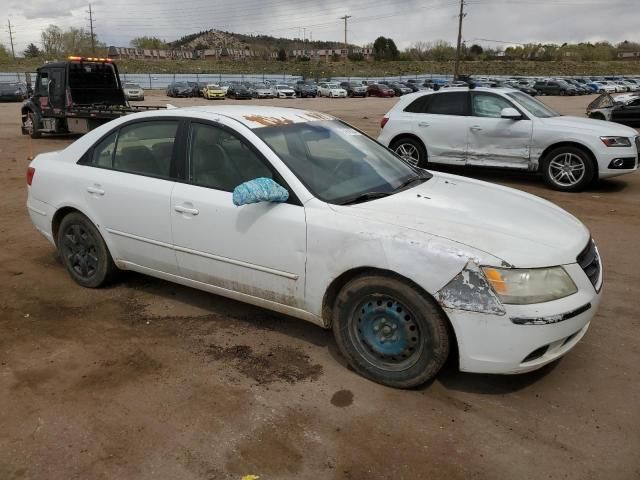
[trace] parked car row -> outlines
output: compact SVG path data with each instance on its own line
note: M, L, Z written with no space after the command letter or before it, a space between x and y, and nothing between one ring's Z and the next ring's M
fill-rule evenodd
M20 102L28 97L28 90L27 85L21 82L12 82L10 83L0 83L0 101L7 102Z

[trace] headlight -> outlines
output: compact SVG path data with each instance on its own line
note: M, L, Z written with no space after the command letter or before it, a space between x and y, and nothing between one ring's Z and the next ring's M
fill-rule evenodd
M631 147L631 140L627 137L607 136L603 136L605 137L600 137L601 141L608 147Z
M483 271L489 283L502 302L506 304L532 304L546 302L566 297L577 292L577 287L571 278L562 267L558 267L534 269L509 269L489 267L482 267Z

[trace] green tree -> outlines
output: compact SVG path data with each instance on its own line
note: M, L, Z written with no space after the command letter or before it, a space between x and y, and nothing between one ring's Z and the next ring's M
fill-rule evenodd
M284 48L280 48L278 51L277 56L277 60L280 61L285 61L287 60L287 56L286 52Z
M399 52L395 43L391 38L387 38L380 36L373 42L374 58L377 60L397 60L400 56Z
M10 55L9 50L2 44L0 44L0 61L4 61L9 59Z
M94 53L92 47L92 40L90 32L82 28L70 28L64 31L55 25L51 25L41 32L41 36L43 45L43 52L45 56L52 58L70 55L91 55ZM106 49L106 45L98 40L94 38L96 54Z
M163 40L156 37L143 36L141 37L136 37L130 41L130 45L135 48L144 49L167 49L167 43Z
M482 55L484 51L482 47L481 46L477 44L473 44L470 48L469 51L472 56L477 56L475 57Z
M24 57L29 58L36 58L40 56L41 56L42 52L40 50L34 43L30 43L24 51L23 53Z

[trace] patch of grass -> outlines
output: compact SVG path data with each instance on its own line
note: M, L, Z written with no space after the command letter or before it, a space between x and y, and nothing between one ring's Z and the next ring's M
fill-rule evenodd
M187 73L255 74L286 74L317 78L345 76L364 77L408 76L431 74L453 74L453 61L397 61L381 62L353 61L342 62L308 61L304 62L296 61L283 62L262 60L244 61L222 60L120 60L116 62L120 71L124 73L147 73L156 74ZM540 76L584 75L640 75L640 61L602 61L592 62L520 61L498 60L484 61L466 61L462 63L461 73L473 75L511 75ZM0 72L20 72L33 71L45 61L41 59L26 59L8 60L0 60Z

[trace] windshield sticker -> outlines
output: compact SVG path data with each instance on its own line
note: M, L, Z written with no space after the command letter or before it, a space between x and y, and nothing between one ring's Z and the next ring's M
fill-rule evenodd
M301 123L314 121L331 120L335 118L327 114L316 112L302 112L304 113L299 113L281 116L268 116L252 114L253 115L244 115L243 118L252 124L248 126L252 128L267 127L282 126L295 123Z

